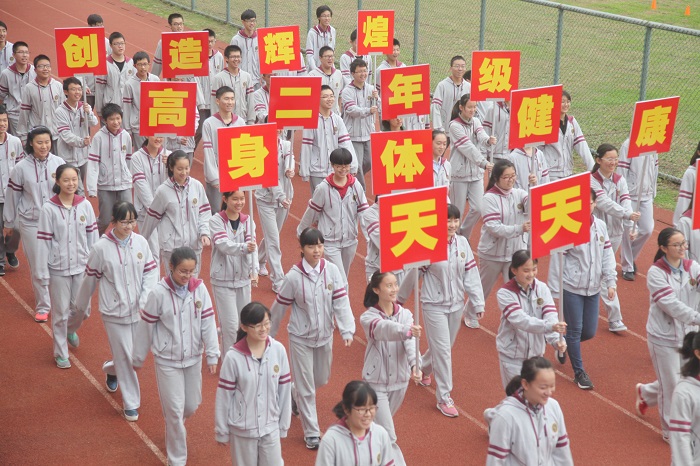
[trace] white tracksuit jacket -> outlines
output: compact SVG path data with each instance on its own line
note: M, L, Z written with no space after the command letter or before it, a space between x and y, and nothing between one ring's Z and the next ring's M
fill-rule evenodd
M225 209L210 217L209 224L211 233L212 251L210 270L211 284L221 287L230 288L239 288L250 284L252 274L257 274L259 267L257 249L249 253L247 249L247 242L256 242L255 224L252 217L243 213L239 213L240 226L234 233Z
M333 173L329 158L332 151L340 147L348 150L352 154L351 173L356 173L358 166L357 157L344 121L338 114L333 113L327 118L319 113L318 129L304 129L302 133L302 142L299 171L299 177L325 177Z
M126 131L139 134L140 127L141 80L135 75L126 81L123 91L122 103L123 117L123 127ZM160 81L158 76L150 73L145 80L149 82Z
M484 196L482 206L482 217L483 223L477 253L480 258L500 262L510 262L514 253L519 250L528 248L528 242L522 226L524 222L528 220L528 192L514 187L509 193L505 193L495 185Z
M244 30L242 29L231 38L230 45L237 45L241 50L241 61L240 68L252 76L252 85L261 83L259 55L258 49L259 45L259 40L257 30L250 37L244 34Z
M498 159L509 158L510 151L508 147L509 143L510 119L510 111L503 102L497 102L490 107L489 111L482 121L483 127L489 136L495 136L498 142L491 148L491 152L494 159Z
M295 170L294 154L292 152L292 142L278 137L278 185L273 187L254 190L257 203L275 208L280 207L280 203L286 199L292 200L294 193L292 182L285 174L286 170Z
M340 70L346 86L350 84L353 80L352 75L350 71L350 66L353 61L359 58L363 60L367 63L368 73L368 81L372 82L371 81L374 72L372 64L371 56L365 56L357 55L353 50L348 50L340 56Z
M202 132L202 138L204 154L204 173L206 183L213 184L220 184L219 179L218 128L245 126L245 121L234 113L231 123L225 125L218 111L204 121Z
M322 438L316 458L315 466L394 466L394 460L392 454L392 443L386 430L381 426L373 422L361 440L353 435L343 418L328 428Z
M341 93L342 103L344 111L343 116L343 120L348 130L351 141L362 142L370 140L370 134L375 132L375 115L370 113L370 107L375 106L380 109L381 104L379 99L372 99L372 95L375 87L367 82L364 85L361 89L355 86L353 81L345 87Z
M340 116L340 108L339 104L341 97L342 90L345 88L346 84L341 71L332 66L331 70L331 74L329 75L324 72L319 66L309 71L308 76L322 77L322 85L327 85L331 87L336 98L332 111Z
M642 188L642 195L641 200L651 200L656 197L657 189L658 168L659 164L658 155L639 156L629 160L627 156L629 149L629 138L627 138L620 147L617 173L623 176L627 182L630 196L633 201L637 201L639 188L638 186L644 166L644 159L649 157L644 178L644 184Z
M46 86L40 85L36 79L29 81L22 89L19 122L16 136L26 143L27 134L31 129L37 126L45 126L51 130L52 139L56 139L58 136L57 126L55 118L55 111L62 103L66 98L63 90L62 83L50 77L49 82Z
M95 109L99 114L107 103L113 103L122 106L125 85L136 73L132 58L125 56L123 66L121 70L116 64L112 56L108 55L106 60L107 64L107 75L95 76L96 88L96 92Z
M19 73L16 67L16 63L14 63L0 73L0 98L6 107L9 116L19 119L22 99L22 90L28 83L36 78L35 68L30 63L27 70L23 75ZM17 127L12 129L17 132Z
M94 112L86 114L80 101L75 109L71 107L66 100L55 110L55 120L58 133L58 151L67 163L80 167L86 163L88 159L89 147L84 143L84 139L91 135L91 127L97 125L98 120Z
M672 402L670 425L670 438L672 457L672 466L700 466L700 379L692 377L682 377L674 390Z
M539 147L543 152L550 170L550 175L554 175L558 178L567 177L573 174L574 162L572 157L574 148L583 160L587 170L591 170L595 164L584 135L576 119L572 116L567 116L567 125L565 134L559 131L559 139L557 143L544 145Z
M548 167L543 152L536 148L533 148L534 153L534 157L529 155L521 149L514 149L510 154L509 158L514 164L516 172L516 180L515 187L528 191L530 186L529 181L529 175L534 172L537 179L537 185L548 183L550 180ZM535 166L533 168L533 162Z
M697 172L696 166L689 166L685 171L681 180L677 202L674 212L673 219L674 226L676 225L681 217L689 208L694 195Z
M481 152L481 148L485 146L489 137L483 129L480 121L475 117L469 122L464 121L459 115L457 118L449 123L448 133L451 143L451 153L450 157L451 169L451 181L469 182L483 180L485 168L488 162Z
M456 102L465 94L469 94L471 90L471 84L464 79L460 85L456 85L449 76L438 83L435 89L431 103L431 115L433 128L446 130L450 122L453 108Z
M132 176L129 167L132 155L132 139L127 131L121 129L115 134L111 133L105 125L95 135L90 145L88 159L88 169L86 179L86 190L90 196L97 196L97 190L114 191L120 191L132 188Z
M10 179L10 175L16 164L25 157L24 149L19 138L8 133L6 133L5 141L0 144L0 203L5 203L5 195L8 185Z
M337 36L336 29L332 26L329 25L325 32L318 23L308 31L305 50L307 66L309 71L319 66L319 59L318 55L321 47L328 46L335 50Z
M240 117L248 124L253 124L255 120L254 102L252 96L254 89L254 78L247 72L241 69L237 75L232 75L228 69L225 69L217 74L211 79L210 99L210 107L212 112L218 108L216 101L216 93L219 88L223 86L228 86L234 90L235 100L235 107L233 112Z
M162 147L156 157L151 157L146 148L142 147L132 155L131 164L132 181L134 189L134 205L140 219L145 219L148 209L153 201L157 188L167 180L167 165L162 161L163 157L168 155L169 151Z
M5 193L5 203L3 213L5 228L17 228L16 220L20 219L27 224L37 225L43 204L53 196L52 190L55 183L56 168L66 162L60 157L50 153L48 157L42 161L29 154L16 164L11 173Z
M632 227L633 222L629 219L632 212L631 198L628 189L626 180L620 175L614 172L610 178L604 178L599 170L590 176L590 182L591 190L595 191L597 196L594 214L597 218L603 220L608 228L610 238L620 238L625 231L629 231Z

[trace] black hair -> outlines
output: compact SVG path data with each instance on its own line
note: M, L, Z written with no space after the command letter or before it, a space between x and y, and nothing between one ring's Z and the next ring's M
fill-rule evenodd
M365 407L370 400L375 406L377 403L377 395L375 391L366 381L355 380L348 383L343 390L342 400L332 409L333 413L340 419L344 418L354 407Z
M512 255L512 259L509 268L509 277L510 279L514 278L514 274L512 271L513 269L517 269L525 264L532 259L533 265L537 266L538 261L537 259L533 259L529 250L518 250Z
M185 159L189 162L189 158L186 152L182 150L176 150L169 154L167 159L167 163L168 177L171 178L174 176L174 168L178 160Z
M465 74L463 76L467 81L471 81L472 70L470 69L471 70L466 70Z
M339 147L331 152L329 158L331 165L350 165L352 162L352 156L351 152L347 149L342 147Z
M113 41L120 38L125 40L125 38L123 34L119 32L114 32L109 35L109 41L110 45L111 45Z
M670 238L675 235L682 232L675 228L671 227L667 227L660 232L657 238L658 249L653 260L654 263L663 257L665 257L665 253L662 251L661 247L668 247L669 245Z
M127 214L131 214L132 221L138 219L138 214L136 210L134 205L130 202L126 201L117 201L112 208L112 214L111 223L115 224L120 221L126 220L129 215Z
M29 49L29 47L27 43L23 41L18 41L14 43L12 49L13 54L17 53L17 51L19 48L20 47L27 47L25 48Z
M174 20L178 18L183 20L184 23L184 17L179 13L173 13L168 16L168 24L170 24L171 25L173 21Z
M696 162L700 157L700 142L699 142L697 147L690 160L689 165L691 166L695 166Z
M350 41L353 42L357 40L357 29L354 29L351 34L350 37Z
M331 18L333 14L333 13L331 9L328 5L322 5L316 8L316 17L319 18L326 11L331 13Z
M514 163L507 159L499 159L494 163L486 190L488 191L494 187L507 168L511 168L515 169Z
M175 248L172 252L170 259L170 265L174 268L178 266L181 263L186 260L194 260L195 264L197 263L197 256L193 249L189 247L184 246L182 247Z
M0 27L1 27L7 30L7 26L5 22L1 21L0 22Z
M466 64L466 60L463 56L459 55L455 55L457 56L453 56L450 61L450 66L453 66L455 61L462 60L460 61L465 61Z
M45 134L49 135L49 139L52 140L51 131L47 127L43 126L39 126L34 128L28 132L25 147L25 153L32 155L34 154L34 150L31 144L36 136L40 135Z
M221 193L222 197L226 198L226 200L236 192L238 191L227 191ZM227 204L226 202L222 200L221 210L226 210L227 208Z
M63 89L64 91L68 91L71 84L78 85L82 88L82 84L80 80L73 76L64 79L63 84Z
M391 125L390 120L381 120L380 129L383 132L391 131ZM403 123L400 127L400 130L403 131L404 129ZM400 120L400 117L396 117L399 118Z
M613 151L618 152L617 148L611 144L607 143L602 143L604 144L599 145L597 149L593 154L594 159L602 159L607 152ZM595 173L600 169L600 164L596 161L593 168L592 167L591 173Z
M363 67L368 69L368 65L363 59L357 58L350 64L350 71L351 73L355 73L357 68Z
M252 19L256 19L257 17L256 13L251 9L247 9L242 12L240 18L242 21L246 21Z
M80 180L80 172L78 168L71 164L66 163L57 167L55 174L55 181L52 190L54 194L60 194L60 186L57 184L62 175L65 170L70 169L75 171Z
M87 19L87 22L88 26L94 26L99 23L104 23L103 18L98 14L90 14Z
M395 46L399 46L399 47L401 46L400 41L396 38L394 38L393 41L393 45Z
M692 331L685 335L682 346L679 351L683 358L689 360L681 367L681 375L685 377L698 377L700 374L700 358L695 353L695 351L700 351L700 332Z
M252 301L244 306L241 310L239 319L240 323L237 333L236 343L247 336L247 332L242 329L242 325L249 326L253 326L263 322L266 315L271 319L271 314L269 309L263 304L256 301Z
M447 134L444 130L437 129L433 129L435 130L432 130L432 140L436 140L434 139L439 135L445 135L447 139L447 144L449 147L450 141L449 137Z
M8 114L6 106L4 104L0 104L0 115L4 114L6 115Z
M591 189L590 192L592 202L597 200L597 192L596 194L595 190Z
M205 28L202 30L207 32L209 37L216 37L216 34L214 30L209 28Z
M333 90L331 86L324 84L321 87L321 92L325 90L331 90L335 97L335 92Z
M325 52L330 51L334 52L334 49L331 47L326 45L326 46L321 47L319 50L319 57L322 57Z
M229 45L225 48L224 53L224 57L229 59L229 55L234 52L238 52L242 54L242 51L240 47L236 45Z
M217 90L215 95L216 99L220 99L225 93L233 93L235 98L235 92L231 87L227 86L222 86Z
M565 90L563 90L562 93L562 97L566 97L571 103L572 99L570 93Z
M369 283L367 285L364 297L363 305L367 308L372 307L377 305L379 301L379 297L374 289L379 287L384 278L389 275L395 275L391 272L374 272L370 279Z
M512 396L521 386L522 379L531 384L536 378L540 370L552 369L552 365L550 361L543 357L538 356L527 359L523 362L520 375L513 377L506 387L506 396Z
M470 95L471 94L467 93L462 95L454 105L452 109L450 121L454 120L455 119L459 116L460 116L460 106L464 107L469 102L470 98Z
M123 119L123 112L121 108L118 104L113 103L109 103L103 106L102 113L102 118L106 121L110 117L118 113Z
M50 58L46 55L42 54L38 54L33 60L33 64L35 68L36 67L39 61L44 60L49 61L50 64Z
M149 64L150 62L150 57L147 52L143 51L139 51L134 54L132 58L134 64L135 64L141 60L146 59Z
M459 208L455 205L451 203L447 205L447 216L448 220L451 219L461 219L461 213Z
M324 244L325 240L322 233L318 229L311 227L306 227L301 233L299 237L300 246L303 247L311 245Z

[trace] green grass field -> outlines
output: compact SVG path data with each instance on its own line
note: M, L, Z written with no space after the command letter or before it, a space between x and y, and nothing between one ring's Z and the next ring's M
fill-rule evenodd
M605 141L619 146L628 134L634 104L639 98L645 28L633 25L566 11L565 15L560 81L573 97L571 114L577 117L592 149ZM653 30L646 99L680 95L681 103L671 152L660 157L661 172L681 177L700 137L700 70L697 65L700 52L700 38L658 30ZM520 50L522 58L520 84L521 88L548 85L553 83L558 10L515 0L487 0L485 49ZM469 59L472 50L478 49L479 37L480 1L423 0L420 5L418 62L431 64L432 87L448 72L450 56L461 53ZM657 10L650 10L651 0L569 0L562 3L691 28L700 28L700 4L688 17L684 16L686 3L682 0L658 0ZM403 60L412 63L414 20L414 2L410 0L363 0L362 9L394 9L396 13L396 36L401 40ZM226 0L195 0L196 9L218 18L221 22L186 12L187 27L194 28L213 27L221 39L227 41L236 31L235 26L222 24L226 17ZM269 25L300 24L303 47L307 25L307 2L289 2L285 0L269 0ZM342 52L347 48L350 33L356 26L357 5L353 0L340 3L328 2L334 10L333 24L339 33L338 47ZM157 0L125 0L132 4L163 17L182 8ZM232 23L237 23L242 8L253 8L257 13L259 26L265 25L264 0L249 0L245 5L232 1L230 16ZM657 203L665 207L674 207L678 187L664 182ZM185 9L191 5L189 0L178 0Z

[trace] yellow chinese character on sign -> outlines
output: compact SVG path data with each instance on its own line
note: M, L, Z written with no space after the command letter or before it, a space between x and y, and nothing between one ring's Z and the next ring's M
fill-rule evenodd
M498 58L492 59L486 58L479 69L481 77L478 90L482 91L486 90L490 92L495 92L510 91L512 86L510 82L512 70L509 58Z
M66 63L69 68L80 68L86 66L94 67L98 65L99 59L98 45L97 38L97 34L92 34L81 37L71 33L62 45L66 53Z
M168 125L172 125L178 127L182 127L186 125L187 110L184 104L184 99L188 97L188 93L184 91L174 91L171 87L160 91L149 91L149 98L153 98L153 104L149 111L149 126Z
M574 234L578 233L581 229L582 223L570 217L569 214L578 212L582 209L581 190L581 186L577 185L560 191L546 194L542 196L542 210L540 216L542 222L553 220L552 224L546 232L541 237L546 244L563 228ZM568 202L573 199L574 201Z
M385 47L389 44L389 39L388 35L389 31L389 19L381 15L376 17L368 16L365 23L363 25L363 32L365 35L363 42L364 47Z
M420 201L397 205L392 206L392 214L393 218L402 217L406 219L392 221L391 226L391 233L405 233L404 237L398 244L391 248L392 253L397 257L406 252L411 246L415 242L428 249L433 249L439 240L425 233L424 229L437 226L436 202L434 198L428 200ZM420 214L431 213L428 215L422 215Z
M269 152L265 146L263 136L252 136L247 133L243 133L240 138L231 140L231 150L232 154L231 158L228 162L229 174L232 179L236 179L245 175L249 175L254 178L262 176L265 170L264 161Z
M202 64L201 59L202 45L201 41L190 37L177 40L171 40L169 53L171 58L170 69L202 69Z
M421 92L422 75L412 75L396 74L388 87L392 91L393 95L389 97L389 104L403 104L407 109L411 109L414 103L423 100L423 96L419 93Z
M412 182L415 175L423 173L425 167L420 161L417 153L422 152L423 146L420 144L414 144L411 137L405 140L403 144L398 147L396 141L388 141L386 146L380 157L383 166L386 167L386 183L394 183L396 178L400 176L404 177L407 182ZM395 155L398 155L398 160L395 161Z
M268 34L264 37L266 59L265 60L266 64L281 62L289 65L295 58L295 52L293 44L294 35L292 31L285 32L281 32Z
M655 106L656 108L644 110L642 115L639 133L635 142L638 147L643 146L650 146L659 143L663 143L666 138L666 130L670 122L669 115L672 111L672 107Z
M552 129L552 111L554 106L552 95L546 94L535 98L524 98L518 112L519 132L519 137L522 138L533 135L545 135L550 133Z

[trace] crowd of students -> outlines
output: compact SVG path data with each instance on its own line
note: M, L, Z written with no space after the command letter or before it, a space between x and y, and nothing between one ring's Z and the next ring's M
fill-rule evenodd
M282 74L322 77L318 129L303 129L298 167L289 133L278 131L278 186L255 191L262 241L242 191L220 192L217 129L267 122L270 76L259 72L255 11L242 12L243 27L220 54L213 29L209 31L209 75L198 79L196 137L144 137L139 134L140 82L160 80L162 45L159 41L153 60L144 50L127 57L125 35L113 31L107 40L107 76L54 80L48 55L38 54L31 61L27 41L7 42L7 24L0 22L0 273L20 265L15 253L21 241L31 272L36 322L51 321L56 367L70 369L69 348L81 344L77 331L90 313L92 297L99 284L97 301L113 358L103 365L107 390L122 393L124 419L137 422L141 396L137 372L152 351L165 423L168 464L179 465L187 462L185 421L202 402L202 356L212 376L221 364L216 399L216 441L230 444L234 465L283 465L280 439L287 436L293 414L300 418L306 447L319 450L315 464L405 464L392 419L402 404L410 380L427 387L435 377L436 408L447 417L460 416L452 395L453 347L462 324L476 329L486 310L485 301L495 288L501 319L496 343L505 400L483 414L490 427L487 464L573 464L562 410L553 398L556 374L544 356L547 343L555 348L560 365L570 359L578 388L594 388L584 367L581 343L595 336L601 299L612 332L626 331L616 290L615 252L621 246L623 280L636 280L636 259L652 232L658 161L654 154L627 159L628 139L619 149L607 142L591 153L578 121L569 114L571 95L564 91L558 143L508 150L509 104L471 101L467 61L459 54L450 60L450 73L433 92L431 114L381 121L379 70L402 66L399 41L378 67L357 54L357 30L349 34L351 48L340 56L340 70L335 68L337 36L329 6L317 7L318 24L309 31L301 69ZM658 253L646 277L651 301L646 335L657 381L636 386L638 414L658 404L664 439L670 442L674 464L687 465L700 462L700 337L698 241L689 221L700 144L683 179L673 227L658 235ZM383 130L433 128L433 170L435 186L449 186L448 259L409 271L379 272L378 203L367 200L365 180L371 169L370 136L380 123ZM528 188L574 174L574 152L591 172L591 242L565 251L563 269L553 260L547 283L538 279L537 262L528 253ZM357 324L348 299L351 292L364 292L364 311L358 319L368 340L360 380L348 383L334 411L340 420L324 432L316 412L316 391L329 382L335 328L348 348L353 342ZM280 234L294 197L292 180L297 174L310 183L312 196L296 230L302 257L287 273L283 270ZM351 283L349 272L357 251L359 229L366 237L365 284ZM253 289L267 275L277 296L269 308L254 300ZM419 275L422 324L404 306ZM194 153L200 142L204 153L204 180L189 176ZM275 339L289 306L288 348ZM171 31L184 31L184 16L175 12L167 18ZM417 355L415 342L425 328L428 350ZM202 270L202 253L211 248L210 270ZM467 240L482 221L475 251ZM565 304L564 321L559 320L554 298ZM102 26L100 15L89 15L89 26ZM87 198L97 198L97 215Z

